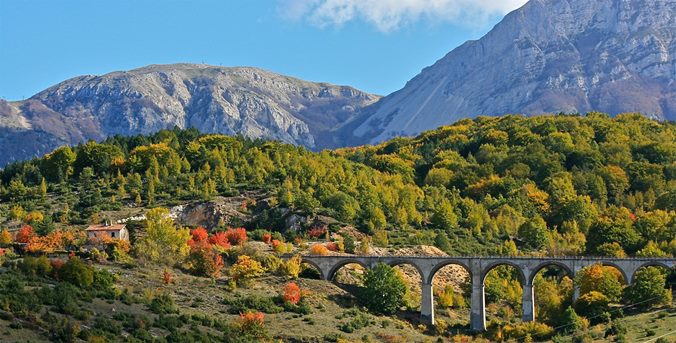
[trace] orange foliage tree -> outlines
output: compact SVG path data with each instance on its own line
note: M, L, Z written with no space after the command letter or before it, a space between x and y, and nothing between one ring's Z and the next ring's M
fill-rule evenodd
M295 305L300 301L301 297L301 290L299 286L295 283L294 282L290 282L284 286L282 298L285 302L288 302L294 305Z
M35 236L33 229L30 225L24 224L17 233L16 236L16 242L23 243L29 243L31 239Z
M224 232L217 232L209 238L209 243L210 243L215 246L217 246L224 249L229 249L231 246L227 236Z
M77 236L73 232L69 231L56 230L45 236L33 236L29 241L27 245L27 250L31 252L51 253L58 250L63 250L74 242Z
M242 228L229 228L225 233L225 234L229 243L233 245L241 245L246 242L248 238L247 234L246 229Z
M329 251L326 246L325 246L321 244L314 244L310 249L310 254L324 256L329 254Z
M260 338L265 337L266 333L264 323L264 314L260 312L248 312L244 313L240 313L239 327L243 335L246 336L258 337Z
M268 233L264 234L263 233L262 238L263 242L267 244L270 244L272 240L272 235Z
M195 245L196 244L201 244L207 241L208 235L208 233L206 229L200 226L190 232L191 236L191 238L188 242L188 243L191 247Z

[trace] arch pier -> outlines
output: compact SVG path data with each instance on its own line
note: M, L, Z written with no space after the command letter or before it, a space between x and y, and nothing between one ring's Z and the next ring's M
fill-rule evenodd
M472 330L483 331L486 327L484 283L486 275L494 268L501 265L510 265L516 268L520 274L520 281L523 288L522 311L522 321L533 321L535 317L533 280L538 271L548 266L558 266L562 268L572 277L583 268L596 264L608 265L617 268L622 274L629 286L633 280L634 273L639 269L648 266L662 266L670 269L676 267L676 258L608 258L586 257L502 257L498 256L484 257L438 257L416 256L303 256L302 260L318 269L322 280L332 280L336 271L346 264L355 263L370 268L381 262L392 266L407 264L416 268L421 277L421 320L429 324L434 324L434 302L432 281L436 272L445 266L452 264L460 265L468 271L472 285L470 325ZM580 293L576 289L574 297Z

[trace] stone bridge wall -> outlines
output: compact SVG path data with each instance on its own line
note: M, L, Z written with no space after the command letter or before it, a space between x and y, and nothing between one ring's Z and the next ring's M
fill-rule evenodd
M627 285L632 283L635 272L642 267L651 266L660 266L673 269L676 264L676 259L671 258L606 258L584 257L434 257L409 256L303 256L303 261L317 268L323 280L332 280L339 269L345 265L355 263L367 268L374 267L378 262L393 266L407 264L415 267L422 278L421 283L422 294L421 299L421 317L423 321L434 324L434 309L432 281L436 272L445 266L453 264L462 266L470 275L472 285L471 304L471 329L478 331L485 330L486 325L485 316L485 306L484 281L487 274L494 268L501 265L511 265L519 271L523 293L522 305L524 321L533 321L535 313L534 308L534 293L533 280L538 271L548 266L559 266L572 277L583 268L595 264L601 264L615 267L620 271ZM575 298L579 295L576 288Z

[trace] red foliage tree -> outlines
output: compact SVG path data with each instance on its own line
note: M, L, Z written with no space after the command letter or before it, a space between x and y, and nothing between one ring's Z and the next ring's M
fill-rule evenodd
M267 234L263 234L262 239L264 243L269 244L270 244L272 240L272 236L273 235L265 233Z
M283 298L283 300L295 305L296 304L300 301L301 297L301 290L299 286L295 283L294 282L290 282L284 286L282 298Z
M271 244L272 244L273 249L280 245L281 243L280 241L275 239L276 240L272 240Z
M328 242L330 243L326 243L326 248L330 251L337 252L339 249L337 244L333 242Z
M173 276L171 272L169 270L165 269L163 273L163 283L166 285L172 284L173 282Z
M225 233L225 234L229 243L233 245L240 245L246 242L248 238L246 230L244 228L240 228L232 229L234 228L229 228Z
M33 229L30 225L24 224L21 228L17 233L15 241L21 243L29 243L31 240L35 235L33 231Z
M209 243L213 244L213 245L221 247L224 249L228 249L232 246L231 245L226 234L223 232L217 232L209 238Z
M315 227L311 229L310 229L307 234L309 238L317 238L321 237L325 235L327 231L327 228L325 227Z
M208 237L208 233L206 229L200 226L190 232L192 237L188 242L188 243L191 247L197 244L201 244L207 241Z

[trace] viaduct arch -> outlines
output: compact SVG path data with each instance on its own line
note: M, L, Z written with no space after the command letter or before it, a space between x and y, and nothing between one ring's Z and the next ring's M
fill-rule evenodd
M392 266L407 264L416 268L421 277L421 320L434 325L434 302L432 281L435 275L442 267L452 264L460 265L468 271L471 279L471 298L470 325L472 330L481 331L486 330L485 307L484 280L489 271L500 265L509 265L514 267L519 271L521 284L523 288L522 308L523 312L522 317L523 321L533 321L535 313L534 306L534 294L533 279L540 270L548 266L558 266L568 273L572 277L582 269L590 265L601 264L615 267L620 271L628 285L632 284L634 274L638 269L649 266L658 266L665 267L670 269L676 267L676 258L612 258L590 257L507 257L501 256L479 257L438 257L416 256L339 256L303 256L302 261L311 265L319 270L320 277L324 280L331 280L338 269L347 264L354 263L370 268L379 263L384 263ZM575 298L579 294L576 289Z

